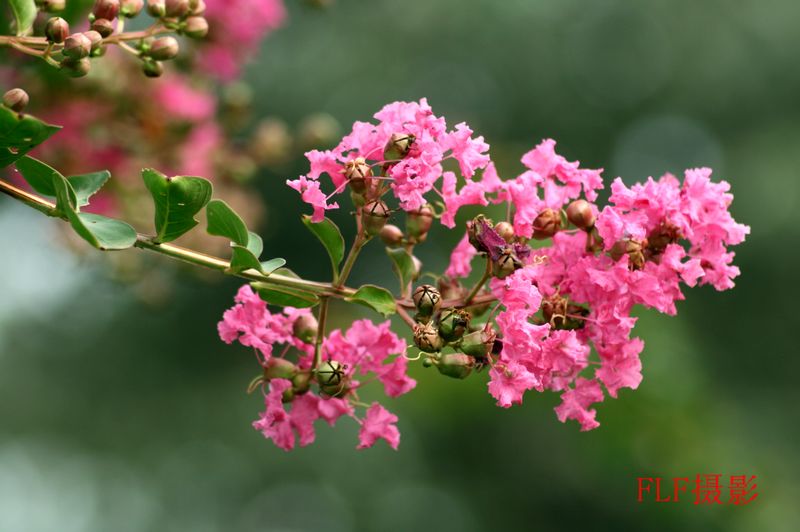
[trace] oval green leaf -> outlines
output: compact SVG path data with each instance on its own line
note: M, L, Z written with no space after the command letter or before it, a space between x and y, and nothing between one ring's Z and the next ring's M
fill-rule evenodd
M386 317L396 312L396 304L393 294L384 288L373 285L363 285L350 297L346 298L347 301L358 303L369 307L373 309Z
M290 288L259 282L255 282L250 284L263 300L269 304L279 306L299 308L309 308L318 304L319 300L318 296L312 293Z
M168 177L154 169L142 169L142 176L146 186L152 195L155 205L155 225L157 233L155 238L156 242L168 242L173 241L193 228L199 223L194 217L211 200L212 186L210 182L204 178L188 176L180 176Z
M90 173L66 177L75 193L78 208L88 205L90 197L100 190L110 177L110 172L106 171Z
M224 201L215 199L209 202L206 208L208 226L206 231L211 235L224 237L241 246L247 247L249 235L246 225L240 216Z
M59 126L51 125L29 115L19 114L4 106L0 106L0 168L8 166L21 158L29 151L43 142L59 130Z
M312 222L310 216L306 215L302 219L305 226L315 235L325 248L329 256L331 263L334 276L338 278L339 270L339 265L344 257L345 246L344 239L339 228L334 222L327 218L317 223Z
M392 261L393 270L400 280L401 292L405 294L410 284L413 280L415 272L415 267L412 256L403 248L391 248L387 247L386 252Z

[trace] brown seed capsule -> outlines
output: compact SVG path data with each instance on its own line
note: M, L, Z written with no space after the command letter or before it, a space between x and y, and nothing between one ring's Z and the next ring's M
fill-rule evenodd
M433 223L433 210L426 205L415 211L408 212L406 218L406 231L411 240L418 242L423 242Z
M367 191L372 180L372 172L371 168L361 156L345 163L343 172L347 180L352 191L359 194L363 194Z
M166 16L166 7L165 0L147 0L147 11L149 15L155 18L160 18Z
M388 207L383 201L378 200L367 203L362 209L361 214L362 225L367 235L371 237L379 234L386 223L390 214Z
M61 68L73 77L82 77L88 74L91 68L91 62L87 57L79 58L66 57L60 64Z
M87 57L90 53L92 44L89 38L82 33L76 33L66 38L62 52L67 58L78 59Z
M414 135L407 133L394 133L391 136L384 149L384 160L389 161L394 161L402 159L408 154L416 139Z
M543 318L545 322L556 328L560 328L566 323L569 301L562 296L555 294L543 300L541 305Z
M494 230L508 243L511 243L514 239L514 230L512 224L504 221L501 221L494 226Z
M167 17L182 18L188 15L190 11L190 0L166 0L165 4L166 12Z
M414 329L414 343L422 351L430 353L439 352L444 346L444 342L438 332L437 328L431 323L424 324L417 324Z
M387 224L380 231L379 235L384 244L390 247L397 247L401 245L403 241L404 235L400 228L391 224Z
M173 37L167 36L155 39L151 44L147 52L148 56L157 61L169 60L174 58L178 55L179 49L178 41Z
M209 27L207 20L201 16L191 16L186 21L184 25L183 33L190 38L197 38L197 39L205 37L208 33Z
M95 31L103 37L103 38L111 36L115 30L114 24L110 21L106 19L97 19L91 24L91 29Z
M625 239L616 242L610 251L610 255L614 261L620 260L623 256L627 255L629 260L629 268L633 270L637 270L644 267L645 261L644 251L647 246L647 239L641 241L633 239Z
M120 14L127 18L132 18L138 16L142 10L144 6L144 0L120 0Z
M591 205L588 201L581 199L570 202L566 210L568 220L576 227L583 230L590 230L594 225L596 218Z
M142 65L143 73L148 77L155 78L160 77L163 73L163 66L160 62L149 59L145 59Z
M437 288L428 284L423 284L416 288L412 295L412 299L416 308L418 317L425 318L430 317L438 311L441 305L441 294Z
M561 217L558 212L550 208L546 208L536 218L533 223L533 238L539 240L550 238L557 233L561 226Z
M2 100L4 106L16 112L22 112L29 103L29 95L22 89L18 88L14 88L5 93Z
M110 21L115 19L119 13L120 7L120 0L96 0L92 13L96 19L105 19Z
M63 18L57 17L53 17L48 20L45 30L45 35L49 42L56 43L63 43L69 34L69 24Z

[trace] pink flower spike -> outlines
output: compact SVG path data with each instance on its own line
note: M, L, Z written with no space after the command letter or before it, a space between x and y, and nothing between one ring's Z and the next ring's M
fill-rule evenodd
M385 439L393 449L397 450L400 439L400 434L395 424L398 420L397 416L391 413L378 403L376 402L369 407L363 420L359 434L359 443L356 449L363 449L371 447L378 439Z
M572 419L576 420L580 423L582 431L587 431L596 428L601 424L595 420L596 412L594 409L587 409L590 404L603 401L603 393L601 388L597 381L579 378L576 381L575 388L567 390L561 395L562 403L554 408L558 418L562 423L568 419Z

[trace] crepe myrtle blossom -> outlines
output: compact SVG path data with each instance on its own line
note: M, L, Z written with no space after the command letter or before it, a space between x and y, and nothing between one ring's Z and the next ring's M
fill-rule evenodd
M710 168L686 169L682 180L670 174L629 186L618 178L612 182L607 206L597 205L603 170L587 169L557 153L554 140L545 139L521 157L521 174L502 180L489 156L489 146L463 122L450 129L423 99L418 102L396 102L375 113L375 122L357 122L335 149L308 152L309 172L288 182L314 210L307 222L333 224L324 214L338 206L347 190L352 201L358 234L341 270L334 268L333 292L349 290L345 283L360 249L376 236L383 240L401 283L393 307L408 326L411 349L391 329L392 322L354 321L348 328L325 331L328 295L324 295L318 312L294 309L270 312L271 297L244 286L218 328L223 340L255 348L263 370L253 384L264 391L265 409L253 426L284 450L313 442L315 422L321 419L332 425L343 416L357 419L359 450L381 439L396 449L399 443L398 418L378 402L361 402L360 389L373 381L388 398L399 397L416 387L408 371L412 360L451 378L463 379L486 369L489 394L500 408L521 404L528 393L550 391L561 395L555 414L560 421L575 420L583 431L599 427L596 404L641 384L644 341L634 334L634 309L639 306L674 316L685 286L710 285L719 290L731 289L739 273L730 247L742 243L750 229L732 219L730 184L713 181ZM456 231L449 266L430 284L424 284L415 249L426 242L434 220ZM482 213L466 221L458 213L464 205L495 207L506 219L493 220ZM405 229L388 222L395 215L405 217ZM342 297L357 299L351 290Z

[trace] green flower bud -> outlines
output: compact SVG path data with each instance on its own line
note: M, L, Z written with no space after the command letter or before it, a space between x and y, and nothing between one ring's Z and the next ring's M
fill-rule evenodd
M336 386L340 385L346 376L345 374L346 366L335 360L322 362L316 370L316 379L320 386Z
M165 0L148 0L147 5L147 11L149 15L155 18L163 18L166 14L166 9Z
M362 225L367 235L371 237L379 234L387 222L390 212L386 204L381 199L367 203L362 209L361 214L361 219Z
M553 237L558 232L561 227L561 217L560 213L550 208L546 208L536 218L533 223L533 239L542 240Z
M498 233L500 237L504 239L509 245L514 239L514 230L512 224L505 221L501 221L494 226L494 230Z
M291 380L293 389L297 395L301 395L309 391L311 382L311 375L310 371L307 370L303 371L299 371Z
M166 12L166 16L173 18L181 18L185 17L189 14L190 10L190 0L166 0L165 4Z
M424 324L416 324L414 331L414 343L422 351L430 353L439 352L444 347L444 343L438 332L438 329L431 323Z
M93 30L103 37L103 38L108 37L114 33L115 28L112 22L106 19L96 19L91 25L91 29Z
M288 360L281 358L272 357L268 361L264 371L265 378L270 379L282 378L283 379L292 379L297 374L298 370L297 366Z
M391 224L387 224L380 231L379 235L384 244L390 247L397 247L402 244L404 237L402 230L396 226Z
M441 356L434 362L439 372L446 376L458 379L464 379L470 375L475 364L475 359L464 354L458 353L449 353Z
M408 212L406 218L406 231L410 239L416 242L423 242L433 223L433 212L429 206L422 206L419 210Z
M418 317L425 318L430 317L439 310L441 303L441 295L438 289L431 285L426 284L418 286L413 293L412 298L416 308Z
M293 329L293 335L306 343L314 343L316 336L318 327L318 323L315 317L310 314L303 314L294 322Z
M416 139L414 135L406 133L394 133L391 136L385 147L383 156L385 161L393 161L402 159L407 155Z
M207 20L201 16L191 16L186 21L183 27L183 33L188 37L197 39L205 37L208 34L209 28Z
M372 181L372 172L371 168L361 156L345 163L343 172L352 191L358 194L364 194L368 189Z
M293 401L296 395L296 393L294 389L293 388L289 388L285 390L284 391L282 395L282 402L285 403L289 403Z
M566 210L568 220L576 227L583 230L590 230L594 225L596 219L591 205L588 201L581 199L570 202Z
M96 19L105 19L110 21L116 19L120 9L120 0L96 0L92 13Z
M489 356L493 349L496 336L494 329L483 329L464 335L458 346L458 348L465 354L478 359L483 359Z
M16 112L22 112L29 103L29 95L22 89L18 88L14 88L5 93L2 100L4 106Z
M82 77L88 74L91 68L91 63L89 59L85 57L81 58L74 58L68 57L60 62L61 68L73 77Z
M127 18L132 18L138 16L142 10L144 6L144 0L120 0L120 14Z
M151 44L147 52L147 55L154 60L159 61L169 60L174 58L178 55L179 49L178 41L173 37L167 36L155 39Z
M66 38L62 52L66 58L78 59L87 57L91 50L92 44L89 38L82 33L76 33Z
M144 74L148 77L155 78L160 77L163 73L163 65L159 62L148 58L143 60L142 68Z
M467 329L470 321L470 316L468 312L454 308L448 308L442 310L439 320L439 334L448 343L457 341L463 336Z
M54 43L63 43L69 34L69 24L63 18L57 17L53 17L48 20L45 30L45 35L49 42Z

